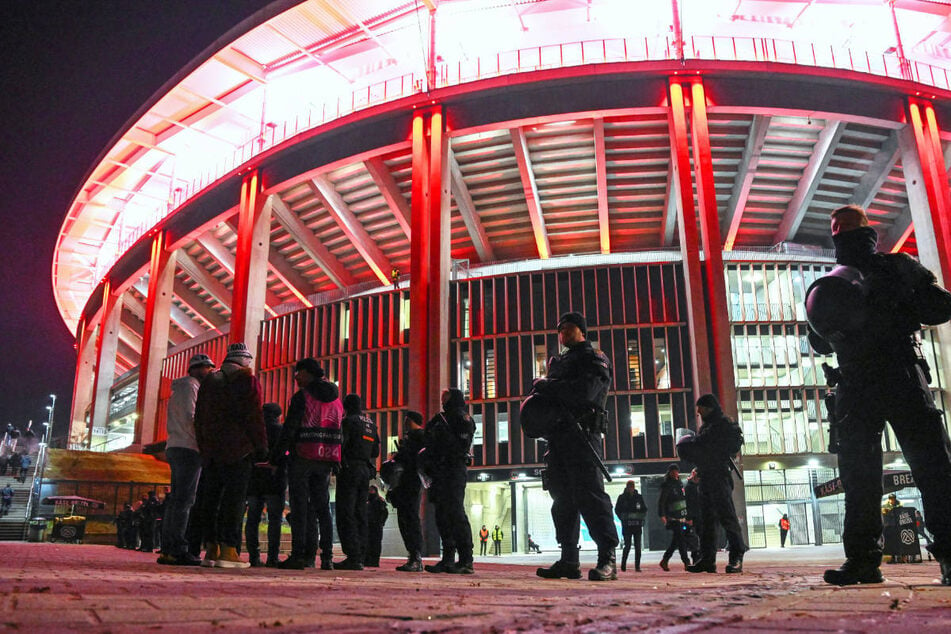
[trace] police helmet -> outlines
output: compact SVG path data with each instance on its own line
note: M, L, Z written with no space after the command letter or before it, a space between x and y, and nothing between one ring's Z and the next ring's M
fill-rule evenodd
M846 334L860 330L866 323L868 312L865 296L864 279L860 271L850 266L837 266L831 272L812 283L806 293L805 304L807 320L811 328L822 338L833 342L841 340Z
M562 405L554 399L538 393L532 393L521 403L519 419L523 432L528 438L538 438L547 437L565 417L567 413Z

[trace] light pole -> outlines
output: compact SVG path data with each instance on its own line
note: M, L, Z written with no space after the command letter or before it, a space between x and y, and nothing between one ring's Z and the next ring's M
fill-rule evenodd
M48 420L46 424L46 428L43 435L42 442L47 443L49 438L49 434L50 434L53 423L54 410L55 410L56 394L50 394L50 398L52 399L52 405L45 407L48 411Z

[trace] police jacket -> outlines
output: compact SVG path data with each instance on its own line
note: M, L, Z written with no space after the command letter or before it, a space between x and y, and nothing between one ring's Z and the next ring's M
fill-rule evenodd
M375 460L380 454L380 441L375 423L363 413L350 413L342 420L342 468L347 468L347 464L363 464L372 466Z
M658 515L667 519L668 527L679 519L684 519L687 517L686 508L686 500L682 484L679 478L665 477L660 490L660 496L658 500Z
M625 491L617 498L615 506L615 513L619 519L623 527L628 528L635 527L639 527L643 525L647 509L644 499L641 494L636 491L629 493Z
M862 273L867 315L863 327L845 334L841 341L825 341L814 332L810 332L810 340L815 350L821 354L836 353L839 364L845 370L874 370L874 364L881 361L915 363L913 334L921 329L922 323L939 324L951 319L951 293L938 286L934 275L910 256L902 253L876 253L877 233L869 226L833 235L837 263L855 268Z
M428 471L435 473L460 467L466 468L469 457L469 451L475 432L475 423L466 410L462 392L456 389L451 389L449 399L444 406L443 411L432 418L425 427L424 444L425 451L421 458L425 461Z
M690 459L696 463L702 482L704 473L714 474L721 472L729 472L731 459L740 449L743 443L743 434L738 424L724 414L720 408L716 408L703 418L703 423L695 437Z
M613 370L610 360L601 351L595 350L589 340L583 340L570 346L563 352L549 359L547 377L536 382L534 390L541 394L560 400L573 416L577 418L591 440L599 440L603 429L603 419L600 414L604 407L613 378ZM574 431L557 429L548 434L549 448L555 450L575 451L578 439ZM596 450L601 442L594 442Z

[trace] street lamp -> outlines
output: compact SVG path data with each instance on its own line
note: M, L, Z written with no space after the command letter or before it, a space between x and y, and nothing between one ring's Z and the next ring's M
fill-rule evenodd
M46 424L46 428L44 432L42 442L47 444L52 426L56 400L56 394L50 394L50 398L52 399L52 405L45 407L48 411L48 420Z

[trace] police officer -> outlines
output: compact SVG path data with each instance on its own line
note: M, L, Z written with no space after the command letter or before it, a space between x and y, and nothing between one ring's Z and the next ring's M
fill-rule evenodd
M687 528L687 505L683 485L679 476L679 466L675 463L668 466L665 476L660 488L660 494L658 500L658 514L666 529L671 532L671 539L668 547L663 555L659 565L664 571L669 571L668 563L673 553L677 551L685 568L690 564L687 554L686 532Z
M919 487L929 530L935 535L931 551L941 565L942 583L951 586L951 508L946 504L951 487L951 446L941 413L935 408L929 386L928 367L918 353L916 334L923 324L940 324L951 318L951 295L937 284L934 275L907 255L877 253L877 235L862 208L852 205L834 210L830 219L837 264L853 268L862 275L864 323L860 311L852 310L848 317L857 319L839 330L822 327L814 317L817 309L831 307L822 305L822 293L807 293L807 313L810 323L810 341L818 354L836 353L841 375L835 397L835 426L838 439L838 464L845 492L845 516L843 539L846 560L839 569L825 571L824 581L836 585L881 582L882 534L883 527L880 506L882 492L882 458L881 437L886 419L890 423Z
M723 527L727 537L729 561L725 569L727 573L742 573L744 553L749 549L745 542L735 509L732 494L734 484L730 461L743 445L743 435L739 425L724 414L714 394L705 394L697 400L697 411L703 422L691 445L693 450L687 454L682 450L680 455L696 464L700 480L699 488L701 505L700 560L687 567L688 572L716 572L716 530L718 524Z
M586 337L586 319L580 312L570 312L561 316L558 325L559 341L567 350L549 360L547 377L536 381L533 391L541 396L560 401L572 420L553 424L547 432L548 450L545 456L547 485L553 502L551 511L557 539L561 547L561 558L548 568L537 568L536 575L549 579L566 578L576 579L581 577L578 550L581 516L598 548L597 567L589 571L588 580L600 581L617 579L615 549L619 541L612 514L612 503L605 491L602 476L594 456L590 452L579 450L579 443L586 443L599 454L602 450L601 436L604 430L604 407L613 376L612 364L601 351L595 350Z
M342 449L341 468L336 480L336 510L337 526L345 559L334 564L336 570L363 570L364 550L367 538L367 494L372 468L375 474L373 462L379 455L380 442L376 424L364 414L362 398L356 394L347 394L343 401L345 416L342 422Z
M646 503L636 488L635 480L628 480L625 489L619 496L615 504L615 513L621 523L624 543L621 566L621 571L626 571L628 558L633 539L635 551L635 571L640 572L642 529L647 509Z
M426 473L432 480L429 490L429 498L434 507L436 523L442 542L442 558L437 564L425 566L425 571L434 573L473 574L473 545L471 529L464 505L467 466L470 460L469 451L475 432L475 423L468 413L463 394L459 389L447 389L442 395L443 410L428 422L425 429L423 462ZM458 563L454 560L458 552Z
M393 459L401 473L398 481L387 494L387 499L396 508L399 531L409 555L405 564L395 567L398 572L422 572L422 534L419 513L420 506L421 484L418 474L417 455L424 445L424 431L422 427L423 420L420 413L412 410L405 412L403 423L403 435Z

